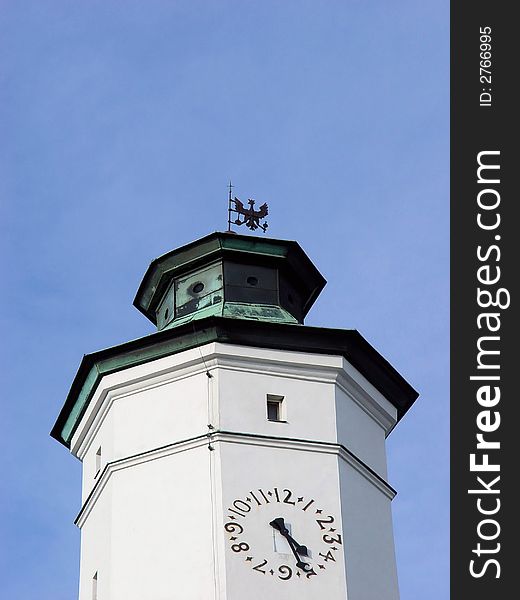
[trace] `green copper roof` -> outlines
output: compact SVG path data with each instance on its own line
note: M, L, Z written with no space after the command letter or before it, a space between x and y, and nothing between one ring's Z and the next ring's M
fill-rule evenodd
M160 329L211 315L289 323L303 323L303 319L325 285L325 280L298 244L292 241L246 236L228 232L216 232L201 239L174 250L154 260L147 269L133 304Z
M202 309L174 320L160 330L172 329L196 319L202 319L211 316L219 316L231 318L248 319L280 323L297 324L297 319L281 307L277 306L259 304L228 302L223 301Z

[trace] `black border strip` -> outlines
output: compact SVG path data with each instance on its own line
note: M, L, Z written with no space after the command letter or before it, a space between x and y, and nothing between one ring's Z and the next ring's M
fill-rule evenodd
M519 122L515 90L517 86L518 24L513 15L515 3L472 1L451 3L451 598L484 600L507 598L515 594L517 576L515 535L517 498L513 489L517 476L516 416L518 400L516 366L518 321L515 314L518 297L518 235L516 221L518 201L517 167ZM487 441L500 444L499 448L478 448L479 434ZM496 397L498 387L501 395L499 402L493 406L485 400L486 388L490 398ZM487 461L495 471L482 465ZM482 348L495 353L482 354ZM507 293L512 305L506 306Z

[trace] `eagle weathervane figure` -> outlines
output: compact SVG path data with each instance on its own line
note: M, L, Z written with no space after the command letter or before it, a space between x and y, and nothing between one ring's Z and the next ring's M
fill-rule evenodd
M239 226L243 224L253 231L259 228L265 233L268 227L267 221L261 224L260 220L265 218L268 214L268 207L267 203L262 204L258 210L254 210L255 201L251 199L248 199L249 208L246 208L242 202L236 197L233 198L232 193L233 186L230 180L229 186L228 209L228 231L231 232L231 227L232 223ZM237 213L237 218L232 221L232 213Z

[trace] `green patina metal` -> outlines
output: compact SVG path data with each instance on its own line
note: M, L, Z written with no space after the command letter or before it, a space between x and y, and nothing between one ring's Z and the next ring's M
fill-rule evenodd
M69 444L78 423L103 376L179 352L215 340L217 335L211 331L203 331L196 335L190 334L172 338L148 348L142 346L139 350L132 352L123 352L115 356L94 362L85 378L73 407L61 431L60 437ZM290 314L279 307L233 303L222 303L217 306L213 306L179 320L166 329L172 330L196 320L204 319L211 316L221 316L230 318L249 319L278 323L297 324L297 320ZM152 336L146 336L141 340L145 341Z
M278 306L269 305L229 302L221 302L215 304L174 320L168 325L161 330L174 329L179 326L194 320L204 319L210 316L220 316L232 318L257 320L274 322L279 323L298 324L297 319L287 311Z
M243 311L224 306L229 302L257 305L278 305L283 312L289 315L286 322L301 322L326 283L324 279L298 244L293 241L259 238L226 232L216 232L206 237L170 252L152 261L143 278L133 304L160 329L171 326L172 322L184 322L188 313L239 315L243 318L258 318L259 311ZM283 318L280 311L265 311L263 318L270 320L270 313L277 322ZM208 308L214 304L214 310Z
M235 318L250 319L262 321L267 321L279 323L298 324L297 319L287 311L281 307L278 306L240 303L229 302L224 304L222 316L226 317Z
M251 237L234 234L216 232L206 237L175 250L171 251L152 261L143 279L134 301L135 306L154 322L154 315L148 312L155 296L164 286L164 281L170 279L174 274L185 272L202 263L208 264L216 260L224 251L229 251L275 257L279 258L287 256L288 248L287 244L295 244L295 242L288 242L277 240L259 240Z
M283 240L279 240L256 238L249 236L239 236L233 233L231 236L224 234L226 236L221 238L221 243L223 248L245 251L255 253L277 256L286 256L288 251L287 245L287 241Z
M176 337L172 337L164 341L159 341L151 346L147 346L147 342L151 340L156 334L135 340L131 344L139 344L138 349L129 352L125 350L125 344L102 351L103 354L115 352L116 354L101 358L96 361L96 354L84 356L84 361L93 362L88 368L87 375L82 377L82 368L77 372L76 381L80 380L79 391L76 392L72 387L69 396L74 397L73 405L60 432L59 436L66 445L70 445L71 439L87 406L96 390L99 383L104 376L157 359L177 353L209 342L216 339L216 335L213 329L209 329L196 332L192 332ZM121 348L121 353L116 352Z
M69 444L77 423L78 423L88 402L102 377L102 371L99 364L95 364L91 369L86 378L67 419L61 431L60 437L68 444Z

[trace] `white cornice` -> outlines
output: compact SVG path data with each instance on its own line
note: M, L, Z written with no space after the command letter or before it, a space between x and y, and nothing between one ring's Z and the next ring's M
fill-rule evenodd
M164 363L159 369L149 373L135 372L140 367L136 367L104 377L85 414L72 440L71 452L82 461L95 436L116 400L127 397L190 377L205 373L209 370L209 365L204 365L200 355L180 365L174 364L167 364L167 359L162 359L155 361ZM122 382L121 373L127 373L125 378Z
M218 450L218 444L240 444L252 446L274 448L335 455L352 467L390 500L395 498L396 492L383 478L378 475L344 446L326 442L281 438L245 433L216 431L198 437L178 442L142 453L107 463L88 497L85 501L75 521L80 529L86 521L96 502L112 476L119 471L152 461L190 450L211 445L213 450Z
M219 343L213 343L153 361L104 376L86 411L72 440L71 452L82 460L114 400L218 368L332 384L336 385L384 429L387 436L396 422L396 410L356 369L341 356L316 354L248 347Z

